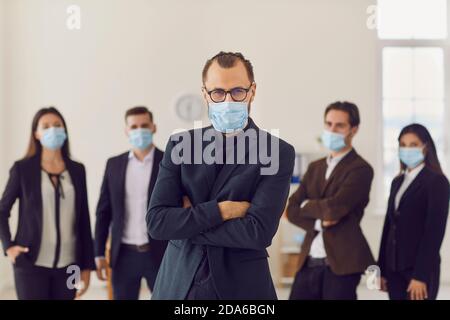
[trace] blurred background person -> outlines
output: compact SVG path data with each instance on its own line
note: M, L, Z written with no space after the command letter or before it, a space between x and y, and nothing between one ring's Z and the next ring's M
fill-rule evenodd
M95 244L97 271L97 275L100 280L106 280L106 273L108 265L105 255L105 251L109 230L111 230L111 243L110 266L112 270L113 299L138 300L142 277L146 279L148 287L152 291L159 268L168 242L151 239L147 231L145 219L148 204L155 184L159 169L159 165L163 157L163 152L154 146L153 137L156 132L156 126L153 121L153 114L145 106L138 106L128 110L125 115L126 131L132 150L109 159L107 163L102 185L96 213Z
M14 266L14 274L17 297L21 300L36 300L73 299L84 294L89 285L91 270L95 270L93 246L89 216L85 169L82 164L71 160L67 126L63 117L57 109L50 107L39 110L33 118L29 145L25 158L15 162L10 171L9 179L0 202L0 237L4 251ZM69 275L66 268L71 265L76 265L80 268L83 287L78 291L69 287L67 282ZM12 239L9 222L11 208L17 199L19 199L19 215L16 237Z
M379 264L382 276L381 283L382 290L387 291L391 300L413 300L436 299L439 287L440 273L440 249L444 237L448 214L449 204L449 183L441 168L433 139L427 129L419 124L412 124L404 127L399 136L399 153L401 172L392 182L379 254Z
M450 8L448 0L410 0L405 11L405 0L234 1L234 10L229 10L230 1L132 1L126 0L94 1L0 0L0 47L0 196L6 184L11 165L24 154L29 131L15 130L24 122L29 123L37 110L35 106L56 104L69 122L72 153L88 168L88 194L91 207L91 222L95 223L95 212L107 159L130 148L123 130L124 106L148 105L156 118L158 126L153 143L161 149L173 133L209 124L208 109L199 90L198 71L204 64L204 57L213 55L223 49L245 52L249 59L257 65L258 93L253 103L252 119L261 127L270 131L279 129L279 137L293 145L297 154L295 176L290 187L290 195L296 191L309 164L328 155L319 138L323 130L323 107L333 99L346 99L356 104L364 121L353 144L359 155L371 165L375 172L370 193L370 200L360 225L373 253L378 253L391 183L399 171L397 139L402 128L416 122L424 124L433 136L442 169L448 178L450 173L450 91L450 57L448 53L450 38ZM296 272L304 231L283 218L268 252L268 260L278 298L288 299ZM441 249L441 273L438 299L450 299L450 234L447 230ZM0 259L0 299L15 299L13 269L8 259ZM94 275L84 299L107 299L111 291ZM368 289L364 276L357 290L359 300L389 299L386 292ZM66 12L73 3L80 9L80 15ZM143 282L140 297L145 299L151 296ZM13 208L10 225L15 231L17 214ZM67 28L66 21L73 27L78 15L81 30ZM227 26L219 30L211 25Z
M373 168L354 149L352 142L360 127L360 119L358 107L354 103L338 101L329 105L325 110L322 142L329 151L329 155L310 164L298 188L289 200L287 211L288 220L307 231L300 253L299 268L295 278L290 296L290 300L357 300L357 287L364 272L368 266L374 264L374 259L367 241L360 227L360 223L367 205L373 177Z

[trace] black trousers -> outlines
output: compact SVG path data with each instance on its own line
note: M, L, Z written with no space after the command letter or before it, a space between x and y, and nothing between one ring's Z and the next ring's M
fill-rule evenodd
M219 300L213 281L212 274L210 271L209 264L207 257L206 252L200 264L190 288L186 298L186 300Z
M387 282L389 298L391 300L409 300L410 296L407 290L412 277L413 270L397 271L393 271L387 270L385 275ZM428 300L436 300L439 288L440 274L440 269L438 266L430 275L430 279L426 282L427 286Z
M76 289L68 289L67 281L71 274L66 273L67 268L55 268L55 269L29 265L29 267L14 267L14 276L17 296L19 300L74 300L76 293Z
M159 266L152 258L149 252L138 252L123 246L121 246L117 261L112 270L112 276L113 296L115 300L138 300L141 286L141 279L145 279L150 290L153 291L154 284L156 279L159 268Z
M361 274L341 275L337 275L332 272L329 266L326 265L322 266L309 267L306 262L300 271L298 271L295 277L289 300L356 300L357 298L356 290L361 278Z

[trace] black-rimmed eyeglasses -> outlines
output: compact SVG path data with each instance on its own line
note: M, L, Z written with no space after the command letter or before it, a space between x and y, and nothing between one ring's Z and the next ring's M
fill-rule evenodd
M247 88L238 87L228 90L221 89L219 88L208 91L205 86L203 87L209 96L212 101L216 103L224 102L225 101L228 94L230 94L232 100L236 102L240 102L244 101L247 97L248 93L252 87L253 83Z

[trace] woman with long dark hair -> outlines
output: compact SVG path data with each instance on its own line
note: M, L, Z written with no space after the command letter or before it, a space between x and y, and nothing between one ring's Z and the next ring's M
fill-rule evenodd
M28 150L24 158L15 162L10 171L10 177L0 202L0 237L5 253L14 265L14 274L17 295L19 299L47 300L60 299L73 299L82 295L88 289L91 270L95 270L93 247L87 198L85 166L70 159L68 131L66 123L60 112L53 107L40 109L33 118ZM19 213L17 231L13 240L8 222L12 206L19 198Z
M378 262L381 269L381 289L388 292L390 299L395 300L432 300L436 299L439 287L440 271L440 249L445 231L449 207L449 183L442 171L432 137L426 128L419 124L412 124L404 127L399 136L399 153L401 172L392 182L386 217L382 237Z

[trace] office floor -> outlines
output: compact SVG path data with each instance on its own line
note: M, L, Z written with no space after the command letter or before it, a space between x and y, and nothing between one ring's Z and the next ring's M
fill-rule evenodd
M85 300L105 300L107 297L106 287L101 283L94 279L93 279L91 287L83 298ZM358 298L361 300L387 300L387 295L381 292L377 291L368 290L365 286L361 285L358 289ZM450 300L450 284L441 285L440 291L438 297L439 300ZM7 300L16 299L15 289L11 288L0 293L0 300ZM280 289L277 289L277 293L280 300L285 300L288 298L290 290L289 288L284 288ZM141 291L140 300L146 300L150 298L149 292L144 285Z

